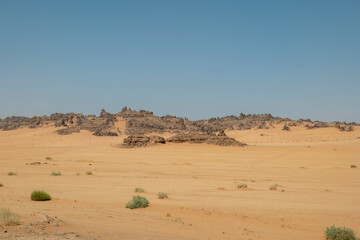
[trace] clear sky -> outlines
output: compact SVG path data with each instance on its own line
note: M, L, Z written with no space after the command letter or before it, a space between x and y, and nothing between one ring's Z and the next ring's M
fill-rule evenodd
M159 115L169 114L188 118L192 120L243 113L270 113L277 116L328 121L360 121L360 0L338 1L328 0L268 1L177 0L111 1L72 0L52 1L26 1L0 0L0 118L12 115L23 115L28 116L50 114L54 112L80 112L86 114L99 114L102 107L111 112L119 112L124 105L134 109L147 109Z

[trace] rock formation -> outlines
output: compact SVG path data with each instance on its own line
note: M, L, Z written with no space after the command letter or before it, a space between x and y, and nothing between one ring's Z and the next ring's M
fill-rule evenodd
M127 136L129 137L125 138L123 143L121 146L121 147L126 148L145 147L151 145L161 144L165 144L165 140L163 137L157 136Z
M342 131L351 131L353 126L360 126L356 123L336 122L329 123L317 121L313 122L308 119L300 119L296 121L286 118L274 117L270 114L246 114L240 113L239 116L231 116L212 118L205 120L191 121L186 118L177 117L168 115L160 117L153 114L153 112L143 110L137 111L124 107L120 112L113 114L109 113L102 109L99 117L92 115L85 116L79 113L54 113L49 116L21 117L8 117L4 119L0 119L0 129L5 131L12 130L23 127L35 128L48 125L58 127L72 128L68 130L56 131L60 134L68 134L78 131L74 129L85 130L92 132L97 136L116 136L120 131L114 131L114 126L120 116L125 122L125 132L122 134L131 135L148 135L155 132L160 133L168 132L181 134L188 133L213 134L220 131L229 130L243 130L255 128L262 129L267 129L277 124L286 124L286 126L304 126L310 129L328 127L335 127Z
M245 146L246 144L238 141L232 138L229 138L222 130L218 135L212 134L179 134L169 138L165 140L170 143L205 143L214 145L225 146Z

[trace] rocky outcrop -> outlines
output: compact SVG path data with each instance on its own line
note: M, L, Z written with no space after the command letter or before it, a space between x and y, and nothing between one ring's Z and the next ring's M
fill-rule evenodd
M40 126L42 123L42 117L38 117L36 116L31 118L20 116L21 117L13 116L12 117L8 117L0 121L0 129L2 129L6 131L9 130L13 130L22 127L27 127L34 128Z
M96 130L95 131L93 134L93 135L98 136L117 136L119 135L115 132L109 131L111 130L105 129L100 128Z
M206 134L180 134L176 135L166 139L167 142L174 143L203 143L207 141L209 139L210 135Z
M304 126L309 129L328 127L335 127L342 131L351 131L353 126L360 126L360 124L354 123L338 122L328 123L306 119L300 119L296 121L286 118L274 117L270 114L245 114L241 113L237 116L233 115L224 117L211 118L205 120L191 121L186 118L177 117L168 115L160 117L153 114L153 112L143 110L137 111L124 107L119 113L112 114L102 109L99 116L91 115L86 116L79 113L55 113L49 116L36 116L31 118L25 117L8 117L4 119L0 119L0 130L11 130L23 127L35 128L47 125L58 127L77 128L81 130L87 130L94 133L97 136L115 136L121 132L114 130L119 117L125 121L125 128L123 134L132 135L149 135L155 133L166 133L180 134L189 133L210 135L220 131L229 130L265 129L271 128L276 124L286 124L286 126ZM188 141L202 141L203 136L192 136L195 138ZM73 129L58 131L59 134L66 134L71 133Z
M246 146L247 144L240 142L232 138L230 138L226 136L211 136L205 143L214 145L223 146L238 146L243 147L241 146Z
M127 136L129 137L125 138L123 143L121 146L121 147L126 148L145 147L151 145L161 144L165 144L166 142L164 138L159 136Z
M212 134L179 134L169 138L165 140L170 143L193 143L191 144L200 143L204 143L221 146L245 146L246 144L238 141L232 138L229 138L222 130L218 135Z
M282 129L284 131L290 131L290 128L285 124Z

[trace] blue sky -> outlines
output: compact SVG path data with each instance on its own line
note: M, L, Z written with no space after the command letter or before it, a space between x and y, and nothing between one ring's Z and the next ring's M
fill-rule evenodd
M195 120L217 116L236 115L240 113L270 113L277 116L328 121L360 121L360 0L338 1L327 0L271 1L213 1L209 0L153 1L24 1L2 0L0 4L0 118L12 115L23 115L28 116L50 114L54 112L81 112L85 114L99 114L102 107L111 112L118 112L125 105L134 109L147 109L159 115L171 114Z

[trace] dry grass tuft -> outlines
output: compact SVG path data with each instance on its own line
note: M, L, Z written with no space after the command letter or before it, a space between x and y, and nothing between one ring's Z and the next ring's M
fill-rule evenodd
M19 225L21 221L21 217L17 214L13 212L9 209L5 208L1 208L3 209L0 209L0 225L4 225L8 226Z

